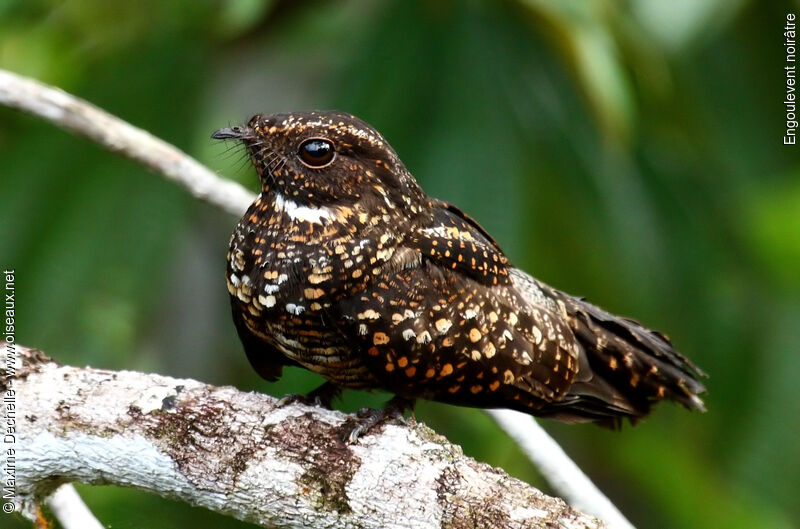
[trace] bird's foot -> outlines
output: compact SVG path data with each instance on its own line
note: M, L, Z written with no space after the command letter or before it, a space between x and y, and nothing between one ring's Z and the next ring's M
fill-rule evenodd
M356 423L353 427L346 431L343 436L343 440L352 444L357 442L358 438L367 433L378 424L391 420L406 424L404 414L406 410L412 410L413 413L414 400L398 396L394 396L383 409L361 408L356 415L357 419L351 420Z
M339 396L342 391L340 387L330 382L326 382L306 395L296 394L288 394L279 399L275 406L279 408L290 404L299 403L311 406L322 407L326 409L331 409L331 404L333 400Z

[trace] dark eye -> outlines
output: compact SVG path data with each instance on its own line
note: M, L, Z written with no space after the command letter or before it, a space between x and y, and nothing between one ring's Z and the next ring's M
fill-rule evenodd
M334 146L329 140L317 138L312 138L304 141L300 144L299 151L299 155L302 162L310 168L321 168L331 163L335 154Z

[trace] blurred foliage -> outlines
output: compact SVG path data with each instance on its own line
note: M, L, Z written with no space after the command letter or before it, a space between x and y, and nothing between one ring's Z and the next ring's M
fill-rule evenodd
M798 2L545 0L319 1L254 0L106 2L102 1L0 0L0 66L62 87L179 146L219 172L255 188L255 176L240 155L210 141L210 131L258 112L334 107L356 113L378 127L430 194L456 202L495 235L515 263L550 283L668 332L678 347L710 373L707 415L695 414L665 404L645 423L617 434L589 426L545 425L638 527L787 527L800 525L800 401L797 388L800 369L800 164L796 149L783 148L783 24ZM194 201L156 175L36 119L0 107L0 264L17 268L19 342L40 347L62 362L111 368L142 369L278 394L308 390L319 381L312 375L292 368L278 384L263 383L251 372L230 323L223 277L225 250L235 220ZM251 527L143 493L106 487L80 487L90 505L109 527ZM422 402L416 415L479 458L541 487L547 487L519 451L481 412ZM387 396L350 393L341 408L378 405ZM4 517L2 527L28 527Z

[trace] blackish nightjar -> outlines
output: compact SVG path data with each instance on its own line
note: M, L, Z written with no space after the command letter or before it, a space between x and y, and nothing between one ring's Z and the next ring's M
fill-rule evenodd
M387 414L410 407L417 398L482 408L508 408L569 422L592 421L615 427L622 418L638 419L648 413L653 403L667 398L702 411L700 370L675 350L665 336L551 287L512 266L492 237L457 207L427 196L382 135L355 116L337 112L299 112L253 117L246 126L218 130L212 137L242 141L260 178L261 192L234 230L227 258L227 280L235 324L250 363L267 381L280 378L283 366L301 366L323 376L328 382L310 395L326 405L344 388L387 390L395 395L386 411L365 415L358 433L372 426Z

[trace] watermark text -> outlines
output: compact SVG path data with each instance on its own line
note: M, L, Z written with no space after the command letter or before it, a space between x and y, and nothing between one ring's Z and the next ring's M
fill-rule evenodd
M15 269L4 269L3 274L3 287L4 307L2 329L0 336L4 342L5 349L2 378L2 386L4 390L2 394L2 424L0 430L3 436L2 451L0 455L0 465L2 469L2 480L0 484L2 507L3 512L10 513L16 509L15 501L16 495L17 421L17 395L13 385L17 367L16 332L16 278Z
M796 145L796 132L798 125L796 107L796 100L797 98L795 89L796 83L796 33L795 14L789 13L786 17L786 22L783 33L786 58L785 74L786 78L786 96L784 101L786 118L786 131L782 141L784 145Z

